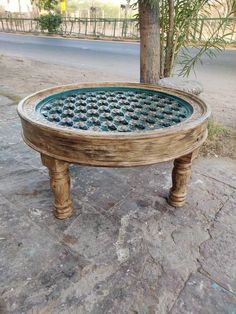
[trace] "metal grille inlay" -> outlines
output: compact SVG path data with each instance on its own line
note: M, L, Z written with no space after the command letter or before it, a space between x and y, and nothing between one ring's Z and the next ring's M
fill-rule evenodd
M100 87L87 89L86 88L68 91L50 96L44 99L37 105L36 110L48 121L56 124L62 126L84 130L118 132L135 132L169 127L177 124L185 120L192 114L193 110L192 106L188 103L180 98L156 91L135 88L115 87Z

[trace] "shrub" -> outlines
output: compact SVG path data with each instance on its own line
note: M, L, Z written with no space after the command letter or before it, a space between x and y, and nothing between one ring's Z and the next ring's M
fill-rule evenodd
M41 15L39 18L39 23L41 30L48 30L49 33L57 33L61 24L62 24L62 19L61 15L57 14L49 13L45 15Z

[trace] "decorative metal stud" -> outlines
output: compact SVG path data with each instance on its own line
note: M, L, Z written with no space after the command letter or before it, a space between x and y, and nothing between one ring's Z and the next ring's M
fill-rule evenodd
M83 130L88 130L110 132L124 132L152 130L154 129L168 127L181 122L187 118L192 114L191 107L186 103L180 99L157 92L134 90L115 89L113 90L102 88L95 91L83 91L79 90L69 94L64 93L56 95L49 100L42 101L39 111L43 118L52 123L58 124L65 127L71 127Z

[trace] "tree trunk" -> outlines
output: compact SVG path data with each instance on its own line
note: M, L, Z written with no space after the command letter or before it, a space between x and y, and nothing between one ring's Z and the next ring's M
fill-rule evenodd
M164 76L164 62L165 60L164 41L165 28L164 19L164 0L161 0L159 8L160 8L159 12L160 26L160 78L163 78Z
M167 34L166 53L165 58L164 73L164 77L169 77L171 74L171 72L173 64L173 53L174 53L173 49L174 41L173 43L174 27L174 0L168 0L168 18L169 20Z
M139 13L140 35L140 82L145 83L156 84L160 77L160 37L159 14L159 7L157 6L154 7L150 5L150 1L139 0Z
M18 6L19 14L21 14L21 2L22 1L18 0Z

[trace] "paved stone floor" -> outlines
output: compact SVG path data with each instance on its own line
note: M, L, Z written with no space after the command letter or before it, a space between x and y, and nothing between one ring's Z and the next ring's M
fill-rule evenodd
M236 168L235 161L220 158L195 160L193 172L189 186L187 205L179 209L174 209L167 205L166 199L171 182L171 163L165 163L153 166L124 169L117 169L71 166L72 186L75 213L72 218L62 221L55 219L52 213L52 196L50 191L47 171L40 163L39 155L27 147L22 141L20 135L20 123L16 113L16 106L6 97L1 97L0 124L0 275L0 313L36 313L153 314L169 313L174 314L236 314Z

